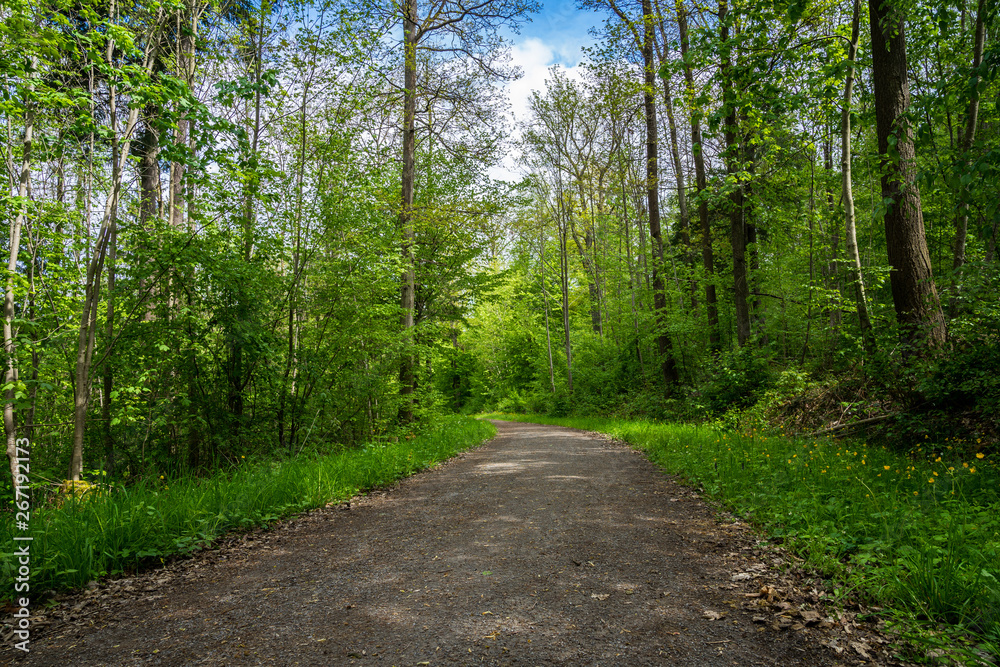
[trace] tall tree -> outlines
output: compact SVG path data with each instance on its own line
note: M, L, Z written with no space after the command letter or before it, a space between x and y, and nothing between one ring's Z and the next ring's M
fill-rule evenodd
M844 94L841 112L841 159L842 193L844 212L846 245L860 327L866 348L870 351L873 345L872 328L869 312L860 256L857 243L856 222L852 180L851 115L856 56L858 47L860 14L860 0L855 0L851 25L851 35L848 47L847 61L848 67L844 87Z
M418 91L418 51L422 50L428 53L448 53L470 65L485 77L504 79L512 76L513 72L504 68L498 57L505 46L497 31L505 25L515 30L538 5L531 0L487 0L470 6L454 0L431 0L425 12L420 13L417 0L403 0L397 11L403 22L403 92L401 202L399 221L401 268L400 291L401 321L404 348L400 366L400 392L403 398L399 414L401 421L406 422L413 420L413 393L415 388L414 357L412 352L415 302L415 248L414 191L417 135L416 115Z
M920 194L916 180L916 169L912 122L908 116L910 101L903 8L899 3L882 0L868 0L872 40L873 80L879 157L882 171L881 188L888 258L891 267L890 282L895 310L904 341L917 346L942 344L945 339L945 322L935 284L926 240Z
M643 93L643 105L646 128L646 174L647 208L654 255L653 279L654 305L658 327L657 343L660 356L662 376L669 392L679 379L676 363L673 355L672 344L667 327L666 299L663 277L663 246L660 216L657 122L654 95L656 90L655 79L657 69L654 59L654 32L656 21L651 0L642 0L642 45L644 88Z
M9 251L5 289L3 324L3 338L5 358L4 395L3 421L6 439L6 447L12 479L16 480L18 473L16 448L17 436L14 409L16 386L19 379L17 372L14 321L15 317L14 294L22 230L26 219L28 189L30 178L35 116L34 85L28 82L24 90L24 115L22 135L22 157L17 179L17 212L10 226ZM28 77L34 77L38 65L38 58L32 54L29 58Z
M698 197L698 211L701 235L702 262L705 275L704 283L709 345L712 352L718 352L721 346L721 339L719 330L717 298L714 280L715 265L709 211L708 191L705 163L705 152L701 126L702 110L696 106L695 83L687 17L688 12L682 0L676 0L675 6L680 46L680 50L685 82L685 96L690 109L691 141Z

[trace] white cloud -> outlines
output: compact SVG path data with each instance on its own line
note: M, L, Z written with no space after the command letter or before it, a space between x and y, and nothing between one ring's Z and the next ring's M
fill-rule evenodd
M537 37L530 37L512 46L512 64L522 69L522 77L508 84L507 89L515 127L513 139L517 139L519 135L518 124L528 120L530 99L533 91L544 91L550 68L555 64L571 79L578 80L582 79L582 68L580 64L582 42L565 41L553 48ZM512 153L505 158L501 164L490 169L490 176L495 179L518 181L522 174L517 164L518 155Z

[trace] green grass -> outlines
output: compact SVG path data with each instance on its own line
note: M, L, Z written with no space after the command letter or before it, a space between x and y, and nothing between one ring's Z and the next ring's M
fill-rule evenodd
M606 433L633 445L668 472L679 475L783 541L806 560L808 566L834 579L842 595L852 590L877 606L916 642L942 644L975 663L977 652L1000 652L1000 472L996 462L969 443L917 443L908 454L830 439L808 439L723 431L718 428L599 418L551 418L532 415L492 414L490 418L560 425Z
M101 577L126 572L162 562L166 558L203 549L224 533L265 525L285 516L347 499L364 490L387 484L433 465L496 434L493 425L468 418L448 418L436 428L411 440L384 445L374 445L320 457L303 457L279 463L247 463L231 471L206 478L163 479L114 490L103 495L89 494L80 500L68 499L62 507L47 506L34 508L30 519L31 551L30 598L45 591L76 588ZM4 596L12 596L16 565L9 552L0 554L0 582ZM13 545L13 515L7 514L0 524L0 544Z

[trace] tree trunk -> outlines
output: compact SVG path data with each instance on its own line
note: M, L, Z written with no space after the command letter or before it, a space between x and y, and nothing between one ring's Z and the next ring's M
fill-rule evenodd
M118 146L116 129L112 120L112 131L115 137L112 142L112 167L111 190L106 201L101 227L96 237L91 258L88 262L83 306L79 328L74 385L74 430L69 478L78 482L82 473L82 451L86 422L86 414L90 396L90 372L95 340L101 276L107 251L117 222L117 211L122 179L122 163L129 152L130 140L126 139L122 147ZM125 137L132 137L139 110L135 108L130 111L124 134ZM110 118L114 118L114 101Z
M116 87L111 87L109 93L109 112L112 152L110 190L106 200L100 228L94 240L90 258L87 263L84 296L78 335L75 369L73 378L74 400L73 432L71 462L68 475L71 480L80 481L83 467L82 451L86 425L87 409L90 397L90 375L96 333L101 277L108 248L116 233L117 215L122 183L123 167L130 153L131 144L138 121L139 110L137 106L129 110L124 130L120 136L126 137L124 143L119 143L116 102ZM148 46L142 69L149 75L158 56L158 41L151 33L147 38ZM109 40L106 53L106 62L112 62L115 46L113 40ZM160 26L155 24L152 30L157 30Z
M873 63L873 81L879 152L882 170L881 185L882 200L886 203L885 224L892 296L904 342L919 346L939 346L945 341L945 323L934 281L925 235L919 191L915 177L916 166L912 130L905 116L909 108L909 96L904 24L901 10L880 0L869 0Z
M661 361L661 371L668 393L678 383L678 374L666 322L666 299L662 274L663 249L658 194L658 146L656 114L654 102L655 80L653 50L653 24L655 19L652 9L651 0L642 0L644 37L642 50L644 63L644 111L646 126L646 185L649 226L654 257L653 277L654 306L658 332L657 342Z
M539 242L540 240L540 281L543 300L547 355L551 390L555 394L554 368L549 321L549 306L546 287L545 286L545 244L543 231L540 227Z
M689 59L689 44L686 8L681 0L676 1L676 10L685 80L686 96L691 107L690 115L692 150L695 167L696 187L698 194L698 208L701 236L702 260L705 276L705 294L707 321L709 332L709 348L714 354L722 348L718 322L717 298L714 280L714 256L707 198L707 178L704 159L703 143L700 125L701 112L694 108L695 91L693 69Z
M733 258L734 304L738 343L741 347L748 342L751 335L746 254L747 239L744 216L744 196L743 185L740 181L740 171L739 163L741 144L738 137L737 114L734 97L729 39L728 0L719 0L720 43L723 53L720 65L723 93L723 103L728 110L724 119L726 151L725 159L727 172L733 183L734 188L729 196L730 238Z
M401 278L401 324L403 331L403 351L400 368L400 393L404 401L399 410L400 421L407 423L413 420L414 362L412 351L412 329L414 325L415 285L415 263L414 252L415 232L413 216L415 165L416 66L417 30L416 26L417 10L417 0L406 0L404 6L404 99L402 141L402 167L400 227L402 239L401 254L404 269Z
M103 389L102 412L104 455L105 459L103 467L109 474L113 472L115 465L115 458L114 441L112 435L112 420L111 413L114 376L111 360L107 358L104 363L103 374ZM108 271L107 288L108 292L106 316L106 336L109 346L114 336L115 298L117 234L117 226L113 225L110 232L108 251Z
M683 167L680 156L677 126L674 114L672 89L669 75L663 77L663 88L664 108L667 116L672 164L674 168L679 212L679 231L680 240L684 248L685 262L689 267L693 265L693 258L690 229L690 216L687 202L685 178ZM669 43L662 11L661 12L658 0L656 9L659 16L657 23L662 41L662 50L658 49L658 60L661 68L665 68L668 63L668 54L667 47ZM690 283L692 304L693 308L696 302L695 295L696 285L693 278Z
M594 236L589 228L585 231L583 244L581 242L571 212L570 215L570 229L588 279L588 292L592 329L595 334L603 335L603 328L601 308L600 304L599 279L595 261L596 252ZM583 191L583 182L580 178L581 209L585 209L586 198Z
M559 200L558 211L558 222L560 238L560 282L562 302L562 315L564 334L564 342L567 370L567 387L570 394L573 390L571 337L570 332L569 291L569 260L567 242L569 224L566 219L565 204L563 198L562 187L558 191Z
M853 13L851 39L848 51L848 65L841 118L841 133L842 195L844 204L846 245L851 269L851 276L854 287L856 307L865 348L870 354L874 348L874 341L857 240L854 202L852 184L851 125L850 115L855 71L854 65L857 51L859 36L859 28L860 0L855 0Z
M3 416L7 452L13 485L17 487L17 432L14 413L15 384L17 380L16 354L13 323L15 315L14 301L14 288L20 245L21 233L26 217L28 187L31 173L31 156L35 114L30 105L25 113L22 141L22 162L18 182L18 208L13 222L10 227L9 252L5 292L3 330L6 365L4 383L10 387L5 393ZM32 56L32 70L37 66L37 60Z
M975 138L978 123L979 97L978 87L979 81L978 68L982 65L985 37L985 22L986 0L979 0L975 28L975 40L972 67L972 75L969 85L971 95L967 109L965 127L960 135L958 147L959 151L959 174L964 176L967 168L967 154ZM956 220L956 230L953 261L953 291L949 303L949 315L955 317L958 307L957 293L960 287L960 273L965 261L966 242L968 230L969 201L970 193L968 184L961 182L958 189L958 212Z
M195 68L195 47L201 12L195 7L193 2L187 1L185 5L185 10L178 13L177 69L189 87L193 87ZM170 178L171 180L170 225L176 229L183 228L186 194L185 174L186 168L184 162L171 162ZM177 147L187 147L190 139L192 121L183 112L177 122L175 138Z
M160 179L158 139L151 125L156 113L155 105L147 105L144 111L144 127L138 138L141 154L139 163L140 207L140 224L148 230L148 225L159 215L160 203Z
M830 241L830 255L826 270L827 286L831 294L829 306L829 334L835 336L841 325L842 320L841 299L842 289L840 275L840 249L839 245L840 237L837 218L834 212L835 205L834 200L832 179L833 167L833 150L832 135L823 140L824 162L824 181L826 185L827 212L830 225L827 235Z

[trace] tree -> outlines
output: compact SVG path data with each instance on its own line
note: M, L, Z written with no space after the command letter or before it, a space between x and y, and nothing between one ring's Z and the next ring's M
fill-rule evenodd
M919 189L916 180L915 150L909 109L910 101L903 10L899 5L883 0L868 0L872 39L873 79L878 145L881 170L881 190L888 258L892 269L890 279L893 302L904 341L917 347L941 345L945 339L945 322L935 284L926 240Z
M414 324L415 262L414 188L417 138L416 117L418 90L418 51L440 54L446 53L472 64L483 76L499 79L509 78L514 73L500 66L498 57L505 44L497 32L503 25L516 29L538 5L531 0L487 0L471 5L451 0L433 0L421 16L416 0L404 0L403 4L395 8L403 22L403 72L401 207L399 221L401 244L402 273L400 283L401 324L404 335L404 348L412 346L412 329ZM405 400L399 411L401 420L407 422L413 419L412 395L415 389L414 358L410 349L404 349L400 370L400 392Z
M653 10L652 0L642 0L640 18L633 18L614 0L592 0L588 5L607 7L617 16L632 38L632 45L642 56L643 106L646 143L645 170L645 183L648 224L653 247L653 269L652 273L654 308L658 325L657 340L661 372L667 391L671 392L680 379L668 329L665 288L663 280L664 260L659 197L658 130L655 99L658 68L654 59L655 30L659 22Z
M848 46L847 62L848 68L844 85L843 103L841 111L841 157L842 193L844 210L846 245L855 294L856 307L860 326L866 347L870 351L873 345L871 324L860 256L857 241L855 211L852 180L851 123L851 111L855 73L855 61L859 40L860 0L855 0L851 25L851 35Z

